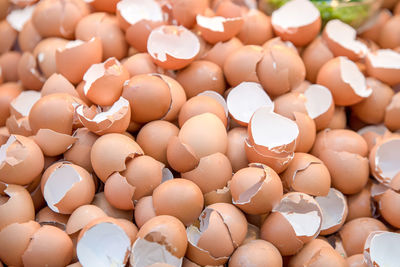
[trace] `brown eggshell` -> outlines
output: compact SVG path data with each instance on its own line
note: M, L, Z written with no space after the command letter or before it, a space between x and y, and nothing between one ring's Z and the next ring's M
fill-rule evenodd
M60 38L53 37L49 37L40 41L35 47L33 51L34 58L38 61L38 66L45 77L48 78L54 73L57 73L56 60L56 53L57 49L65 47L68 42L68 40Z
M147 50L155 63L162 68L175 70L183 68L192 62L200 51L200 43L197 36L182 26L167 25L163 25L152 30L147 41ZM178 44L179 44L180 49L176 49Z
M156 75L147 74L143 74L132 77L124 86L122 96L130 102L131 110L131 120L139 123L143 123L162 118L170 108L172 99L170 89L167 83L160 77Z
M7 143L0 147L4 155L0 159L1 160L0 169L1 182L8 183L24 185L28 184L34 180L41 172L43 170L44 162L43 154L39 147L32 139L18 135L11 135L8 140Z
M154 190L152 195L154 210L157 215L171 215L181 220L183 224L188 225L192 224L199 216L203 208L204 201L202 192L196 184L186 179L172 179L161 184ZM186 192L183 195L182 192Z
M362 254L356 254L352 256L351 256L346 259L346 261L349 267L369 267L364 259L364 255Z
M223 154L218 152L207 156L205 156L200 159L198 166L194 169L188 172L181 173L183 179L184 178L190 180L196 184L201 190L205 194L215 190L223 188L232 177L232 168L228 158Z
M274 112L281 115L291 119L295 120L294 114L295 112L307 114L306 106L305 105L308 99L307 99L303 93L297 92L289 92L282 95L281 95L274 99Z
M399 73L400 73L398 64L400 57L400 53L389 49L383 49L372 52L368 54L365 61L366 63L366 72L371 76L376 78L389 85L393 86L400 83Z
M208 2L205 0L178 0L173 2L172 3L172 14L174 19L180 24L188 28L191 28L195 25L196 21L196 15L199 14L203 14L208 6Z
M219 42L217 43L204 54L203 59L208 61L213 62L223 68L224 66L225 61L229 55L238 49L243 46L240 40L239 39L235 37L225 42Z
M33 135L33 139L39 146L42 150L44 155L49 157L56 156L62 154L74 143L76 139L70 135L59 133L49 129L40 129L34 137Z
M398 37L400 20L400 16L399 15L395 15L386 22L381 29L379 38L378 42L381 47L384 48L389 48L393 49L399 46L400 44L400 40Z
M39 91L42 87L45 81L45 77L38 71L38 68L37 63L33 55L29 52L25 52L24 54L23 52L21 59L19 60L17 70L19 79L26 89L35 90Z
M34 234L40 227L38 223L34 221L29 221L24 223L13 223L4 228L0 232L0 245L2 246L2 250L0 252L0 259L6 264L12 266L23 266L21 257L27 248L31 239Z
M7 127L0 127L0 145L2 145L6 143L10 135L9 131L8 131Z
M53 211L64 214L70 214L78 207L82 205L89 204L93 199L95 192L95 187L92 176L84 169L80 166L68 163L59 162L50 166L43 174L41 182L41 188L44 197L48 205Z
M225 203L232 204L232 198L230 190L228 186L229 186L229 182L228 180L228 185L221 189L218 189L205 194L204 195L204 202L205 206L208 206L212 204L219 203Z
M209 43L214 44L218 42L225 41L230 39L239 33L242 27L244 22L242 17L230 17L228 18L219 16L211 17L204 16L199 14L196 17L197 26L202 37Z
M314 143L316 135L316 128L314 120L313 120L307 115L302 113L296 112L294 112L295 120L296 123L299 129L299 134L296 141L296 145L295 152L306 152L310 151Z
M2 20L0 23L0 36L3 41L0 46L0 54L2 54L10 50L14 44L17 38L18 34L18 32L6 21L8 20Z
M136 225L132 222L128 220L124 219L118 219L116 220L120 223L119 224L128 236L131 242L132 245L135 240L136 240L136 236L138 232L138 229Z
M96 64L101 62L102 56L102 46L100 38L95 37L86 42L78 40L67 43L65 47L57 49L56 54L56 64L58 72L67 78L71 83L76 84L82 80L85 73L91 65Z
M47 206L40 210L36 215L35 221L39 223L44 224L48 223L53 224L58 227L60 226L65 227L69 218L69 215L61 214L57 213L53 211Z
M266 241L262 240L254 240L239 247L233 254L230 258L228 266L231 267L237 267L242 266L242 263L250 264L255 267L269 266L274 267L278 267L282 266L282 257L276 247L270 243Z
M153 62L151 56L147 53L138 53L128 58L123 62L123 66L126 68L129 73L131 77L142 74L146 74L155 73L157 72L157 67Z
M283 194L282 184L279 177L274 170L265 165L258 166L254 165L250 165L250 167L241 169L233 175L232 179L229 186L232 196L232 202L240 209L248 214L262 214L270 212L274 206L278 204Z
M362 28L361 32L359 36L365 39L368 39L374 42L378 42L382 28L386 23L392 16L388 9L382 9L371 21L364 26Z
M15 134L25 136L27 137L32 135L32 131L29 125L29 122L28 117L25 117L18 119L13 115L12 115L7 119L6 123L6 127L8 128L10 134Z
M75 88L63 75L54 73L45 81L41 90L41 95L44 96L52 94L61 93L65 93L75 97L79 97L79 95Z
M317 37L303 50L302 57L306 70L306 79L313 83L316 81L317 75L321 67L328 61L334 57L332 53L326 45L321 37Z
M152 196L146 196L144 197L143 197L136 203L135 208L134 214L135 222L140 229L146 222L152 218L157 216L154 209Z
M171 104L168 111L167 112L162 119L167 121L174 122L177 118L181 108L186 101L187 98L184 90L182 86L174 79L168 76L164 75L159 75L160 78L164 80L167 84L170 90L171 98Z
M72 145L64 154L64 159L80 166L84 168L89 172L93 172L93 168L92 168L90 152L92 147L96 140L97 140L98 136L89 131L87 128L79 128L73 133L72 137L74 137L75 141Z
M383 193L379 200L379 205L378 205L380 213L385 220L392 226L398 228L400 228L399 218L400 218L399 208L400 202L400 194L397 192L391 189L390 189Z
M123 218L128 220L132 220L133 216L133 212L132 210L128 211L118 210L120 209L115 208L107 201L105 197L104 192L98 192L94 197L92 204L102 209L108 216L116 218Z
M4 126L7 119L10 115L10 104L14 98L15 99L22 91L22 86L18 83L11 82L9 83L1 84L0 87L0 118L0 126Z
M271 18L259 10L255 9L251 9L243 15L243 21L244 19L243 25L237 37L246 45L261 45L273 37L273 32L271 24Z
M167 159L167 150L168 142L172 136L177 136L180 129L170 122L158 120L159 121L153 121L146 124L141 128L137 136L137 142L143 150L145 154L150 156L159 161L165 164L168 164Z
M122 176L117 172L110 176L105 183L104 188L104 193L107 200L110 204L116 208L123 210L130 210L134 209L134 204L133 199L134 193L136 188L128 183L127 179L123 176Z
M101 209L93 205L83 205L74 210L74 211L69 218L67 223L66 226L66 233L70 235L76 233L85 227L87 224L96 219L105 217L107 216L105 212Z
M364 244L368 236L371 232L380 230L386 232L387 228L383 223L378 220L373 218L362 217L350 221L344 224L343 228L339 232L340 237L341 237L344 249L348 256L353 256L351 255L363 253Z
M6 189L2 189L2 193L8 196L0 196L0 229L1 229L10 224L15 223L22 223L34 220L35 212L31 196L30 196L28 191L21 186L12 184L10 185L6 185Z
M246 81L249 82L259 82L259 78L256 72L257 66L263 57L263 50L261 46L251 45L247 45L236 49L226 58L223 67L224 75L228 82L232 86L236 86L242 82Z
M293 158L288 167L281 175L283 185L286 190L292 191L296 191L306 193L315 196L326 196L329 191L331 183L331 178L328 169L322 161L315 157L309 154L303 153L295 153Z
M0 67L2 71L2 77L3 81L7 82L12 81L16 81L19 79L18 74L18 65L21 58L21 53L16 51L11 51L5 53L0 56Z
M400 112L399 104L400 102L400 94L396 93L392 98L390 103L389 104L386 108L385 116L384 119L384 123L386 127L390 130L395 131L400 129L400 124L397 119Z
M236 172L241 169L247 167L248 163L244 148L245 140L248 136L247 135L247 129L243 127L238 127L231 129L228 133L228 145L226 154L231 163L233 172Z
M307 1L297 0L283 6L279 9L273 12L271 18L271 23L275 33L285 41L290 41L297 46L304 46L311 42L318 34L321 28L321 18L317 8ZM288 19L288 18L290 18L290 23Z
M181 142L177 136L171 136L168 142L167 149L167 156L168 164L175 170L179 172L187 172L191 171L197 167L199 163L199 158L197 157L193 148L188 145ZM180 160L180 159L184 158L184 161Z
M117 19L114 15L101 12L95 12L82 18L76 26L75 34L76 38L85 41L90 41L93 37L97 37L101 39L103 50L103 61L111 57L115 57L119 60L125 57L127 53L128 46L125 40L124 34L120 28ZM115 6L117 4L113 1L107 1L110 3L114 2Z
M31 19L30 19L23 25L22 30L19 32L18 37L18 43L22 51L27 52L33 52L34 48L42 39L41 35L39 33L36 29Z
M105 182L112 173L116 171L122 171L127 168L125 164L126 159L135 157L135 156L144 154L139 145L132 139L122 134L106 134L97 139L95 143L93 144L91 152L91 160L92 166L97 176L104 182ZM103 156L108 155L105 157Z

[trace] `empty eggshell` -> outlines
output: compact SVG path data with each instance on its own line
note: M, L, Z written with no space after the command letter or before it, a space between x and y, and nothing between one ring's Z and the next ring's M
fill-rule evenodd
M121 210L114 207L107 201L105 197L104 192L98 192L94 197L92 204L102 209L108 216L116 218L121 218L129 220L132 220L133 216L133 212L132 210L126 211Z
M0 87L0 104L1 102L0 109L0 126L4 126L7 119L10 115L10 104L14 98L15 99L22 91L22 86L18 83L13 83L9 83L1 84Z
M259 10L255 9L249 9L243 16L243 25L237 37L246 45L261 45L273 37L273 31L270 17L265 14Z
M184 26L184 27L191 28L195 25L196 21L196 15L199 14L203 14L208 6L208 1L204 0L176 0L171 3L172 5L172 15L175 20L180 24Z
M297 125L299 129L299 134L296 140L296 145L295 152L309 152L311 149L314 143L316 135L316 128L314 120L308 115L303 113L298 112L294 112L295 122Z
M371 191L369 185L360 192L349 196L347 196L348 215L346 219L346 221L350 221L353 219L363 217L372 217L373 211L373 205L371 195Z
M15 98L10 104L10 114L15 116L17 119L23 117L27 117L33 105L39 100L41 96L40 92L29 90L28 91L24 91Z
M69 215L57 213L52 210L47 206L42 209L36 214L35 221L41 224L41 225L48 224L56 226L62 229L65 229L65 227L69 218Z
M231 129L228 133L228 145L226 154L231 163L232 168L233 172L237 172L239 170L248 166L248 161L245 152L244 147L245 141L248 137L247 133L247 129L243 127L238 127Z
M379 196L378 204L379 211L381 215L388 223L394 227L399 228L400 228L399 218L400 218L399 208L400 198L400 194L392 189L388 189L384 192L383 192L381 196ZM400 176L398 174L394 180L399 180Z
M398 245L400 241L400 234L391 232L381 231L376 231L370 233L365 243L364 248L364 256L365 260L369 266L389 266L397 264L396 259L399 252ZM389 250L386 252L382 252L382 250Z
M365 39L368 39L376 43L379 41L380 34L382 30L383 27L386 23L392 16L391 12L387 9L382 9L378 14L374 16L358 30L359 34L359 36Z
M224 64L227 57L232 53L241 47L242 47L242 43L239 39L235 37L225 42L218 42L203 55L203 59L213 62L220 66L222 69L224 66Z
M322 223L322 212L317 202L311 197L304 193L292 192L283 196L279 204L275 206L271 213L264 222L261 228L261 239L263 239L270 242L278 248L282 256L293 255L297 253L302 248L304 244L311 241L319 234Z
M100 218L107 217L106 213L101 209L93 205L83 205L74 210L73 212L69 218L67 223L66 224L66 230L65 230L67 234L71 235L78 232L82 229L89 223L94 220Z
M230 17L230 18L219 16L209 17L201 15L197 15L196 18L197 26L199 30L202 37L208 42L212 44L223 41L227 41L239 33L242 27L244 22L242 17Z
M317 8L308 1L304 0L295 0L282 6L281 8L273 12L271 18L272 26L276 34L282 38L282 40L286 40L290 41L297 46L302 46L307 44L313 40L319 32L321 27L321 21L320 14Z
M346 261L349 267L368 267L368 266L364 258L363 254L356 254L354 255L347 258L346 257Z
M322 66L328 61L334 57L334 56L325 43L325 42L321 37L317 37L303 50L302 55L302 59L304 63L306 70L306 79L311 82L315 83L319 71Z
M143 267L148 266L154 263L166 263L175 266L181 266L183 257L185 254L187 246L187 237L185 232L185 228L181 221L180 221L174 217L166 215L160 215L152 218L145 223L140 229L137 235L137 239L133 245L130 258L130 267Z
M2 20L0 23L0 34L1 38L3 41L0 46L0 54L2 54L10 50L14 44L16 39L17 39L18 33L7 21L8 20Z
M400 66L399 62L400 58L400 53L389 49L383 49L368 53L366 59L366 67L368 75L378 79L387 84L392 86L400 83L399 72L400 74Z
M43 154L39 147L32 139L18 135L12 135L8 138L7 142L0 147L0 178L1 182L13 184L25 185L31 182L40 174L43 169L44 163L44 159Z
M123 61L123 66L126 68L130 75L130 77L132 77L136 75L145 74L156 73L157 71L157 67L152 60L151 56L147 53L138 53Z
M146 222L152 218L157 216L154 209L152 196L146 196L144 197L143 197L136 203L135 208L134 214L135 222L140 229Z
M75 97L79 97L79 95L75 88L64 76L60 74L54 73L45 81L42 88L40 92L41 92L42 97L47 95L59 93L65 93Z
M345 56L354 61L364 57L367 53L368 49L364 44L356 39L356 30L349 25L337 19L335 19L328 22L323 32L322 36L326 43L329 48L336 57L341 56Z
M333 97L329 89L323 86L317 84L313 84L308 87L303 93L306 98L305 106L307 113L315 122L317 131L327 127L332 118L334 114L334 104Z
M0 67L2 70L2 77L3 81L7 82L10 81L17 81L19 77L18 76L18 68L19 62L21 58L21 53L16 51L9 51L0 56Z
M147 50L156 64L163 68L177 70L175 69L180 69L186 66L192 62L200 51L200 44L197 36L182 26L165 25L155 28L149 35L147 43ZM179 49L176 49L178 45Z
M232 202L240 209L248 214L262 214L270 212L279 202L283 193L282 184L279 177L274 170L265 165L250 164L250 167L241 169L233 175L232 179L229 186L232 196Z
M400 16L398 15L394 15L396 16L391 17L383 26L381 30L378 42L381 47L384 48L389 48L393 49L399 46L400 45L400 41L398 37L399 30Z
M19 78L24 86L26 88L32 90L40 90L42 87L45 81L45 77L39 72L38 68L37 63L33 55L29 52L25 52L22 56L18 63L17 71L18 73Z
M104 189L104 193L107 200L111 205L119 209L124 210L130 210L134 209L134 205L133 198L135 191L135 187L128 183L126 177L122 176L117 172L109 176L105 184Z
M36 29L31 19L29 19L23 26L21 30L18 35L18 43L22 51L27 52L33 52L35 46L40 42L42 38L38 31Z
M44 156L51 156L49 157L56 156L62 154L67 151L67 150L76 140L76 138L72 136L54 131L50 129L40 129L32 139L37 143L43 152Z

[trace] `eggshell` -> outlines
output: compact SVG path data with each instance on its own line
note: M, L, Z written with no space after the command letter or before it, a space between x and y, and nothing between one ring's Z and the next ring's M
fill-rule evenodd
M122 134L116 134L107 134L102 136L96 140L92 147L91 154L91 160L92 166L97 176L104 182L105 182L112 173L116 171L122 171L127 168L125 164L127 158L132 158L138 155L142 155L143 152L139 145L132 139Z
M231 86L236 86L243 82L259 82L259 78L256 72L257 66L263 57L263 50L261 46L251 45L247 45L239 48L232 52L225 60L223 68L224 74L226 79Z
M192 224L199 216L203 209L204 200L202 192L196 184L186 179L173 179L160 184L153 192L152 199L155 212L158 215L171 215L181 220L183 224L188 225Z
M122 176L117 172L109 177L105 183L104 189L104 193L107 200L111 205L119 209L124 210L129 210L134 209L134 204L133 199L134 193L136 188L128 183L126 177Z
M242 127L238 127L231 129L228 133L228 145L226 154L231 163L233 172L236 172L241 169L246 167L248 165L248 161L245 152L244 147L245 139L248 137L246 128Z
M290 41L297 46L304 46L313 40L319 32L321 27L321 20L319 12L317 8L307 1L301 0L297 0L286 4L272 13L271 19L271 23L275 33L283 39L281 40L286 40Z
M239 33L242 27L244 22L242 17L240 16L224 17L219 15L211 17L198 14L196 17L197 26L202 37L209 43L214 44L221 41L226 41L230 39Z
M80 166L68 163L59 162L50 166L43 174L41 182L41 188L44 197L48 205L53 211L64 214L71 214L74 210L80 206L91 202L95 193L95 188L92 176L84 169Z
M34 180L41 172L43 170L44 162L43 154L38 145L32 140L26 137L18 135L11 135L5 144L0 147L0 151L4 153L0 159L1 162L0 167L0 176L2 182L23 185L28 184Z
M172 14L174 19L180 24L188 28L192 28L195 25L196 21L196 15L199 14L203 14L208 6L208 1L204 0L178 0L173 2L172 3Z
M306 70L306 79L311 82L315 83L318 73L321 67L327 62L334 57L332 53L326 45L324 41L321 37L317 37L303 50L302 55L302 59L304 63Z
M159 66L166 69L172 69L174 70L183 68L192 62L200 51L200 44L197 36L182 26L164 25L152 30L148 38L147 45L147 50L155 63ZM180 49L176 49L178 44L179 44Z
M0 48L0 54L2 54L10 50L15 42L17 38L18 34L19 33L15 30L13 28L7 21L8 20L2 20L0 23L0 35L2 40L5 40L1 43Z
M75 88L63 75L54 73L45 81L42 88L40 92L42 96L51 95L49 94L65 93L75 97L79 97L79 95Z
M0 196L0 229L2 229L8 225L15 223L22 223L34 220L35 214L33 203L28 191L21 186L12 184L6 185L5 189L2 189L2 193L8 196Z
M386 232L387 228L383 223L376 219L372 218L364 217L354 219L344 224L344 225L339 232L340 237L341 237L344 249L348 256L353 256L351 255L363 253L364 244L368 236L371 232L380 230Z
M296 141L296 145L295 152L309 152L311 149L314 143L316 134L316 128L314 120L313 120L307 115L302 113L294 112L295 120L296 123L299 129L299 134Z
M100 38L95 37L86 42L79 40L72 41L68 42L64 48L58 48L56 51L56 64L58 72L67 78L71 83L76 84L82 80L85 73L91 65L96 64L101 62L102 56L102 46Z
M34 137L33 135L33 139L39 146L42 150L44 155L49 156L56 156L62 154L74 143L76 139L70 135L59 133L49 129L40 129Z
M396 245L400 239L400 234L396 233L384 231L376 231L369 234L364 246L364 258L368 266L374 265L383 266L388 265L395 264L398 251ZM385 250L391 247L394 247L389 252L382 255L382 249Z
M124 61L123 60L123 65L127 70L129 72L130 76L131 77L142 74L146 74L155 73L157 72L157 67L152 60L151 56L147 53L138 53L128 58Z
M135 222L140 229L146 222L152 218L157 216L154 209L152 196L146 196L144 197L143 197L136 203L135 208L134 214Z
M84 17L80 20L76 26L75 33L76 38L85 41L90 41L93 37L97 37L101 39L103 50L103 61L111 57L114 57L119 60L125 57L127 53L128 47L124 37L124 34L120 28L118 24L117 18L113 15L102 12L96 12L88 15ZM108 1L109 3L114 2L112 1Z
M364 217L372 217L373 211L373 205L371 195L371 191L369 187L367 185L367 187L363 189L363 190L356 194L351 195L347 197L348 213L348 217L347 215L346 221L350 221L357 218Z
M266 165L259 166L254 164L249 166L251 167L241 169L233 175L232 180L229 187L232 195L232 202L239 208L248 214L263 214L271 211L273 207L279 203L283 193L282 184L276 172Z
M67 223L66 226L66 233L70 235L73 234L77 233L82 229L89 223L94 220L100 218L107 217L106 213L101 209L93 205L83 205L74 210L74 211L69 218Z
M168 140L167 151L167 156L168 164L175 170L179 172L187 172L191 171L196 168L199 163L199 158L197 157L193 148L186 144L182 143L178 137L173 136ZM179 160L183 158L186 160Z
M15 119L17 118L13 115L12 115L7 119L6 123L6 127L7 127L10 134L14 134L28 137L32 135L32 131L29 125L29 122L28 117L23 117L19 119Z
M40 227L38 223L34 221L30 221L22 223L13 223L4 228L0 232L0 242L2 249L0 252L0 259L6 264L12 266L23 266L21 257L27 248L31 239L34 234Z
M2 70L2 77L3 81L7 82L10 81L17 81L19 77L18 76L18 65L21 58L21 53L16 51L11 51L5 53L0 56L0 67Z
M386 191L385 191L380 198L378 203L379 203L378 207L381 215L391 226L398 228L400 228L399 218L400 218L399 208L400 202L400 197L399 193L391 189L390 189Z
M349 267L366 267L368 266L364 259L364 258L363 254L356 254L352 256L347 258L346 261Z
M262 240L255 240L239 247L233 254L230 258L228 266L231 267L242 266L242 263L245 262L255 267L268 266L274 267L278 267L282 266L282 257L276 247L270 243L266 241Z
M164 75L159 75L160 78L164 80L167 84L170 90L171 96L171 104L169 109L162 119L174 122L177 118L181 108L186 101L186 95L184 90L182 86L174 79L168 76Z
M23 52L33 52L34 48L42 39L41 35L39 33L36 29L31 19L29 19L23 26L21 30L18 35L18 43L20 47Z
M15 99L22 91L22 88L20 84L11 82L9 83L1 84L0 87L0 104L1 102L0 109L0 125L4 127L6 120L10 115L10 104L14 98Z
M400 53L389 49L381 49L368 54L365 61L366 63L366 70L369 75L378 79L387 84L392 86L400 83L399 72L400 74L399 65Z
M126 211L120 210L114 207L107 201L105 197L104 192L98 192L94 197L92 204L102 209L108 216L116 218L123 218L128 220L132 220L133 216L133 211Z
M243 15L243 25L237 37L246 45L261 45L273 37L273 31L270 17L265 14L259 10L255 9L251 9Z
M364 24L363 27L358 31L360 32L359 36L365 39L368 39L374 42L378 42L380 35L381 32L383 27L386 23L392 16L391 12L387 9L382 9L379 13L372 18L369 22Z
M393 49L399 46L400 44L400 39L398 38L399 28L398 26L400 22L400 17L399 15L395 15L386 22L383 26L381 30L378 42L381 47L384 48L389 48Z
M36 222L43 224L49 223L54 225L55 226L60 226L64 228L65 227L70 216L69 215L61 214L57 213L53 211L48 207L45 207L39 211L36 215L36 219L35 217Z
M217 43L212 47L204 54L202 59L212 62L213 62L223 68L226 58L232 53L238 49L243 46L240 40L239 39L235 37L225 42L219 42Z
M124 219L117 219L117 220L119 224L128 236L131 242L132 245L135 240L136 240L136 237L138 230L137 226L132 222L128 220Z
M204 202L205 206L206 206L217 203L225 203L232 204L232 198L230 190L228 186L229 186L229 182L228 180L228 185L221 189L218 189L205 194L204 195Z

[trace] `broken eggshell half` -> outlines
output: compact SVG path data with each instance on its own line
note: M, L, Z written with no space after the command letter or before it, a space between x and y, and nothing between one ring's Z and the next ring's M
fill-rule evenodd
M197 26L199 30L201 35L208 43L215 44L215 43L227 41L239 33L242 27L244 22L242 17L234 17L228 18L220 16L209 17L201 15L197 15L196 18Z
M364 258L369 266L375 266L379 267L388 266L395 266L398 262L398 256L400 252L400 246L399 248L400 238L400 234L398 233L382 231L375 231L370 233L365 242L364 249Z
M400 83L400 53L390 49L381 49L367 54L365 62L366 62L366 67L368 75L376 78L389 85L393 86Z

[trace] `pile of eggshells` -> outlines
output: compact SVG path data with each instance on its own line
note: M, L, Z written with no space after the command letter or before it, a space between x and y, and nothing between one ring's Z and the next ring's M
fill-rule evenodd
M400 242L400 92L400 1L386 1L379 14L359 31L336 19L322 25L319 11L308 0L293 0L268 16L257 9L257 2L234 0L41 0L0 0L0 266L102 266L163 267L227 266L231 267L328 266L336 267L399 266Z

